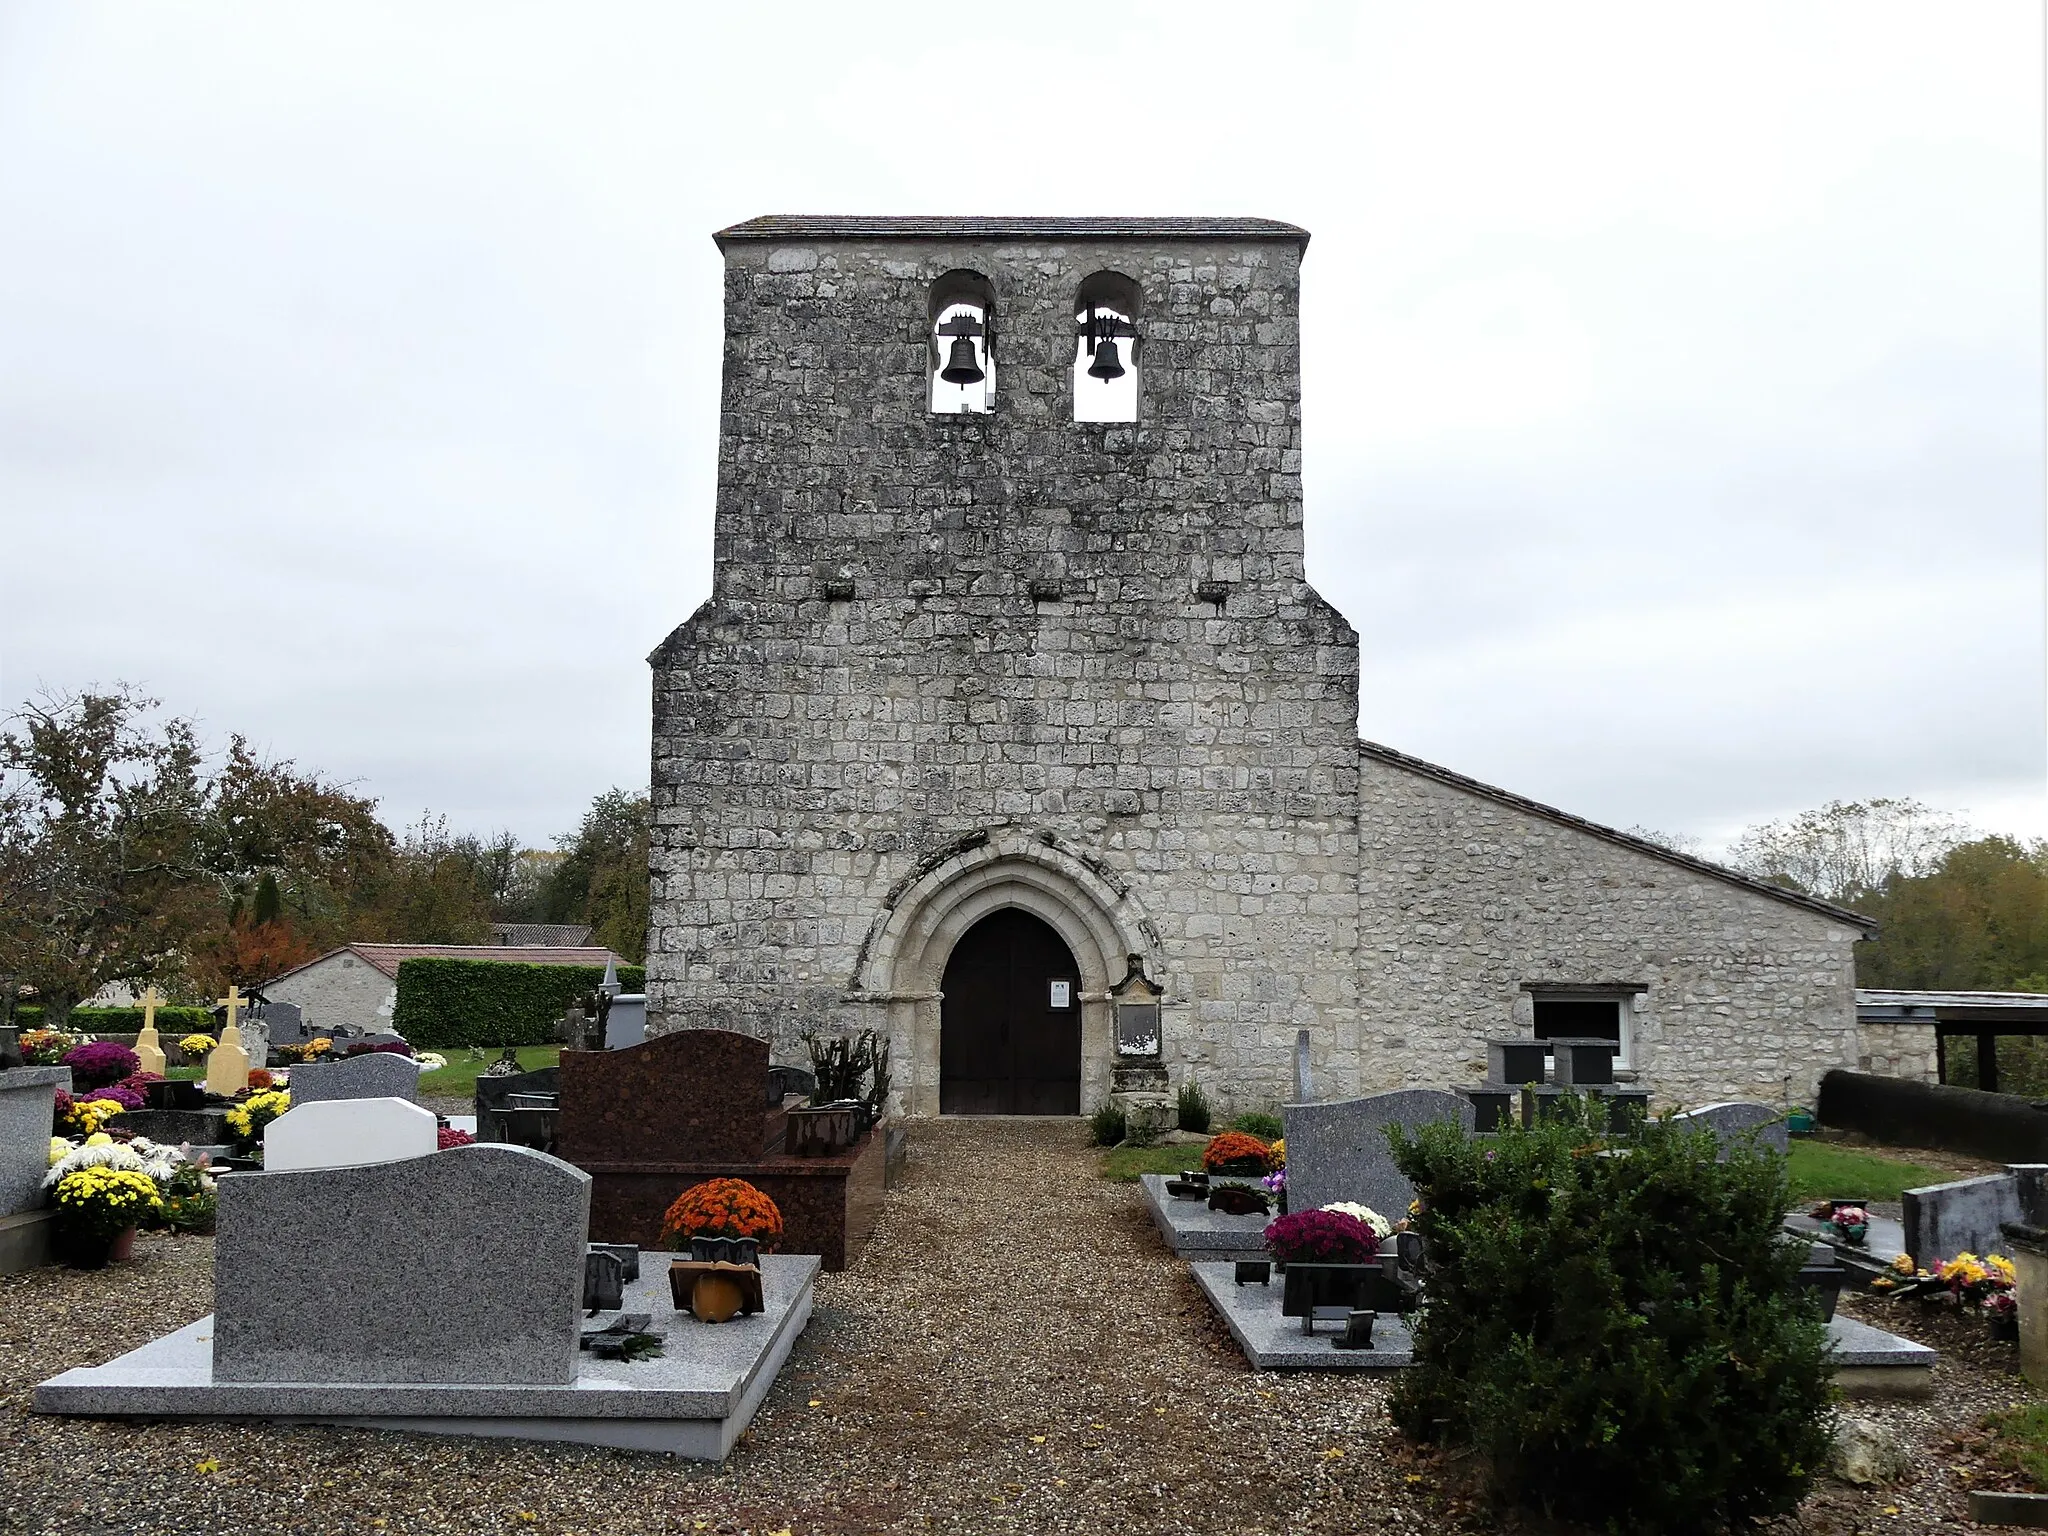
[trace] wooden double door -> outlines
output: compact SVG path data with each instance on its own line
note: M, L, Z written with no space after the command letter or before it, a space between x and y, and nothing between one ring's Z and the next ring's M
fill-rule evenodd
M940 1109L945 1114L1077 1115L1080 1103L1081 1018L1078 964L1056 931L1037 917L1017 909L1003 909L981 920L957 942L941 980Z

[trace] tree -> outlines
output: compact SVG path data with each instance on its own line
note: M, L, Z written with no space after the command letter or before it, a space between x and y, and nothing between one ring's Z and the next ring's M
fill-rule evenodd
M1959 819L1910 799L1881 798L1860 802L1835 802L1792 818L1750 827L1729 848L1729 863L1739 870L1842 905L1852 906L1884 887L1888 879L1923 875L1969 833Z
M596 797L575 834L559 839L563 855L547 885L544 905L547 922L589 922L595 939L636 964L644 959L650 910L649 863L651 808L647 794L614 788Z
M474 838L466 842L450 834L445 817L424 816L416 826L407 829L391 862L365 900L352 913L352 938L375 941L450 944L485 944L491 940L491 902L479 872Z
M10 716L0 738L0 972L15 988L32 987L54 1022L108 982L148 980L162 973L200 910L209 905L203 885L194 897L197 828L204 819L206 798L196 734L188 721L146 719L158 704L123 685L105 692L47 695Z

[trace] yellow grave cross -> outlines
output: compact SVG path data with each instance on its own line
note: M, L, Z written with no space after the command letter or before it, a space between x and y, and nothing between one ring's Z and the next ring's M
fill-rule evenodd
M145 1008L144 1029L154 1029L154 1014L157 1008L167 1002L152 984L138 1000Z
M239 1010L247 1006L248 1000L241 995L237 986L231 984L226 998L218 1000L218 1004L226 1010L226 1031L237 1031L236 1016Z

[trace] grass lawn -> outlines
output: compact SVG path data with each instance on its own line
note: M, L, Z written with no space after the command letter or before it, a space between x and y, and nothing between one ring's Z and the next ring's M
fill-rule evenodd
M475 1056L466 1048L457 1048L437 1053L446 1057L449 1063L446 1068L426 1073L420 1078L419 1091L426 1095L455 1098L473 1098L475 1079L501 1055L503 1047L485 1047ZM517 1056L523 1070L530 1071L557 1065L561 1048L557 1046L519 1047Z
M1202 1146L1190 1144L1143 1147L1121 1146L1109 1149L1102 1154L1101 1175L1106 1181L1135 1182L1145 1173L1177 1174L1183 1169L1200 1166Z
M1991 1414L1984 1422L1998 1440L1994 1459L2023 1472L2037 1489L2048 1487L2048 1404L2036 1402Z
M1824 1198L1853 1197L1879 1201L1897 1201L1906 1189L1951 1181L1960 1176L1950 1171L1906 1161L1906 1153L1891 1154L1798 1138L1791 1142L1788 1160L1793 1198L1801 1203Z

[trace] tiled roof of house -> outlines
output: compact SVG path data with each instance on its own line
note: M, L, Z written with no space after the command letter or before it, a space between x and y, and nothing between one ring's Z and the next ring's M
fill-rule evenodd
M1195 216L1189 217L1089 216L1041 217L957 216L768 215L751 219L716 232L714 238L722 249L733 242L859 239L900 240L935 239L995 240L1178 239L1278 240L1306 247L1310 232L1292 224L1260 218Z
M593 927L587 924L503 923L493 925L493 938L500 945L513 945L560 947L588 946Z

